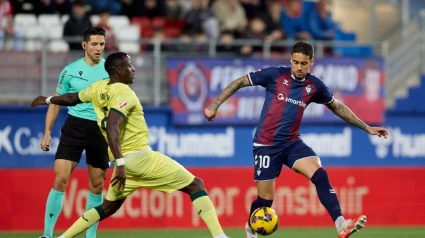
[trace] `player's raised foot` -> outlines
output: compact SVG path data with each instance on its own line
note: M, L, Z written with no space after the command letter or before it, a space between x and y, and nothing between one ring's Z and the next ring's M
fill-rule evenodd
M249 225L248 222L245 224L245 228L246 238L258 238L257 234L255 233Z
M366 216L364 215L362 215L357 218L358 219L352 220L354 219L348 219L342 223L341 227L338 232L338 238L346 238L350 237L350 235L358 231L364 227L366 223Z
M45 236L41 236L38 238L50 238L46 236Z

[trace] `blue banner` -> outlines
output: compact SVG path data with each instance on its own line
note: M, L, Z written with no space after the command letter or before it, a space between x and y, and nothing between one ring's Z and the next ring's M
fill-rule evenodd
M406 117L388 116L386 120L390 135L388 139L368 135L364 132L347 124L329 125L319 125L305 124L301 125L301 135L304 141L315 150L320 157L324 166L425 166L425 127L418 126L418 122L425 121L425 117ZM255 130L255 126L221 126L179 127L173 126L171 122L171 111L167 109L152 109L146 108L145 114L149 129L151 147L164 153L175 159L185 166L212 167L253 166L252 139ZM49 152L42 151L39 144L43 137L46 108L38 109L2 107L0 111L0 168L48 168L53 167L54 156L59 142L60 129L66 117L66 110L62 110L52 132L52 144ZM84 155L78 167L85 167Z
M271 66L287 65L290 63L272 60L252 59L242 59L190 58L169 58L167 62L173 115L172 122L176 125L196 125L209 124L203 115L203 111L222 91L232 81L248 73L260 68ZM376 59L333 58L317 59L311 70L313 74L322 79L334 94L337 99L343 102L348 106L360 117L366 122L373 124L379 124L383 123L384 107L384 84L385 78L382 60ZM214 124L225 125L256 125L259 119L264 100L265 89L259 86L254 87L247 87L240 90L221 105ZM341 122L341 119L337 117L323 105L318 105L313 103L307 107L303 118L305 122Z

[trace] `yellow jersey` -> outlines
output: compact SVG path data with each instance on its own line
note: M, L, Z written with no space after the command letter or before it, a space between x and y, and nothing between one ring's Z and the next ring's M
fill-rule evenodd
M101 80L92 84L87 88L78 93L79 100L83 102L92 102L96 115L98 124L104 137L107 141L106 127L107 117L110 110L114 110L123 116L124 120L120 126L120 143L123 156L141 151L149 148L148 135L148 130L142 106L134 91L127 85L122 83L115 83L108 85L109 80ZM109 147L109 156L111 160L114 160L113 156Z

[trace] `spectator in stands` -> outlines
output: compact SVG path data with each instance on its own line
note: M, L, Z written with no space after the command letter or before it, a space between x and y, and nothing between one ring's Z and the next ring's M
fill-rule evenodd
M87 0L87 3L91 6L92 10L92 13L97 14L104 9L108 8L110 12L111 15L118 15L121 13L122 7L121 2L118 0Z
M217 51L219 52L234 53L238 52L238 47L234 46L233 43L235 37L234 36L232 31L222 31L220 35L220 43L217 47Z
M122 13L130 18L136 16L144 16L152 18L155 17L165 17L166 15L166 11L165 0L121 0L123 7Z
M39 4L38 4L36 12L39 14L54 14L58 13L61 15L70 14L71 12L71 0L40 0Z
M167 18L172 20L179 19L183 19L184 17L184 10L183 8L177 0L166 0L166 8Z
M189 28L185 28L182 32L179 39L179 44L178 44L174 47L176 52L177 51L182 52L189 54L193 54L197 53L208 52L208 41L207 43L208 38L202 27L200 28L195 28L191 29Z
M270 0L267 4L267 10L265 14L264 14L262 18L266 25L265 34L266 35L265 39L268 40L272 41L276 40L283 39L284 35L283 28L281 23L281 19L282 5L278 0Z
M139 16L142 14L136 14L136 11L141 12L141 10L140 10L144 5L142 1L137 1L133 2L133 0L121 0L122 8L121 14L124 15L125 15L130 18L131 18L134 16Z
M182 7L184 12L186 12L190 10L191 6L191 1L189 0L178 0L179 3Z
M219 35L219 28L217 19L215 18L213 14L210 10L208 5L210 0L191 0L191 8L186 14L185 19L186 23L186 27L188 30L193 29L203 29L209 39L217 39Z
M245 30L241 35L241 38L246 39L254 39L263 40L264 38L264 33L266 29L266 25L264 21L259 17L255 17L257 18L252 19L249 24Z
M144 0L144 7L143 5L142 11L140 16L145 16L150 18L161 17L165 17L166 15L166 13L165 0ZM143 0L139 0L139 1L143 1Z
M336 28L335 24L332 19L330 11L328 9L328 0L319 0L316 4L316 11L312 11L309 17L309 23L310 31L314 39L321 40L333 40L335 35Z
M194 43L195 43L197 52L208 52L209 47L208 46L208 37L203 28L196 28L198 29L194 29L193 34Z
M266 0L240 0L241 3L245 11L246 15L246 16L248 19L252 19L259 16L265 11L266 11Z
M244 8L241 5L238 0L217 0L213 3L212 10L213 14L217 17L221 31L232 31L238 33L244 31L248 23Z
M264 32L266 28L266 25L262 19L258 17L252 19L249 24L247 28L240 36L240 38L244 39L263 40L264 40ZM250 55L255 52L263 50L262 49L262 45L256 45L254 46L250 44L246 44L242 46L240 54L247 56Z
M8 0L0 0L0 50L6 49L8 50L13 48L15 50L22 50L22 32L14 28L13 13L12 6Z
M85 28L92 27L92 24L86 12L86 6L84 0L74 0L72 7L72 13L69 20L65 23L64 27L64 31L63 33L64 37L74 37L74 39L70 43L68 40L70 50L77 50L81 49L81 45L80 40L76 40L75 37L83 37L82 36Z
M110 14L109 9L105 9L101 11L99 15L99 22L96 26L96 27L100 27L104 29L105 29L105 39L106 43L105 47L105 51L112 52L116 51L117 49L117 42L115 42L115 34L113 30L109 25Z
M152 39L156 39L162 41L166 40L166 37L164 29L161 27L155 27L153 30L153 34ZM167 42L163 42L163 43L161 46L161 50L162 52L166 52L170 50L173 47ZM146 49L146 51L154 51L154 45L150 43Z
M184 29L183 29L181 34L179 38L179 44L175 45L175 51L184 52L195 52L196 50L192 44L191 45L192 39L192 31L190 28L186 28Z
M12 0L14 1L9 1L12 6L13 12L15 14L36 14L37 12L37 8L36 4L40 2L32 0L31 0Z
M281 17L281 23L287 38L292 39L303 40L307 40L311 38L308 27L308 18L305 16L310 13L304 13L302 5L302 0L288 0L285 6L285 11L282 12Z

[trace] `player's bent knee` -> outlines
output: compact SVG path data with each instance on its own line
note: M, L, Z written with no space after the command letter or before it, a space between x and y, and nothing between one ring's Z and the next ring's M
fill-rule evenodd
M189 193L192 194L193 194L200 191L205 190L205 186L204 185L203 180L197 177L196 176L191 184L191 190L193 190Z
M104 184L104 180L102 179L98 179L94 181L91 181L89 184L89 189L92 194L101 194L103 192Z
M293 167L293 169L297 172L302 174L310 180L313 175L321 166L320 158L316 156L310 156L312 157L308 157L301 159L297 160Z
M103 184L100 186L91 187L89 188L90 192L90 193L98 195L98 194L102 194L103 190Z
M203 180L197 177L195 177L193 182L199 190L205 190L205 188Z
M59 174L55 174L55 176L53 184L53 189L58 190L56 191L61 191L63 192L66 188L70 177L69 175Z
M183 188L179 190L190 195L192 195L198 192L205 190L205 187L203 181L199 178L195 177L193 181L190 184Z
M102 193L106 176L106 170L98 169L100 168L95 168L91 166L89 166L89 174L90 178L89 183L89 189L92 194L98 194Z

